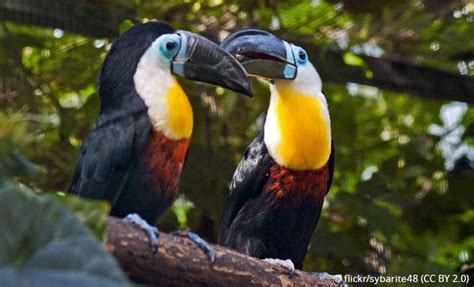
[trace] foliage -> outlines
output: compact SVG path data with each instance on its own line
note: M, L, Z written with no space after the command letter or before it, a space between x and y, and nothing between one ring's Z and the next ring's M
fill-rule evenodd
M179 228L183 228L187 226L187 215L190 210L194 207L193 203L189 201L188 202L182 194L181 196L180 196L176 199L171 208L171 210L174 214L178 223Z
M128 286L128 283L114 259L104 251L99 241L68 211L49 197L34 194L32 191L9 184L0 189L0 285L5 286Z
M333 273L370 273L399 274L427 272L457 272L473 263L474 200L472 196L474 157L474 110L466 105L464 113L456 113L450 103L355 84L344 78L338 83L326 83L323 78L325 94L329 104L336 150L336 169L333 186L327 198L323 214L312 241L305 265L307 270L321 270ZM193 30L218 42L231 31L246 27L256 27L269 30L286 39L307 48L316 47L326 50L341 50L346 64L363 68L367 78L377 71L369 71L363 56L385 57L463 75L474 75L474 13L474 5L468 1L406 0L402 1L308 0L288 1L171 1L141 0L137 1L109 1L135 11L131 18L112 25L116 31L123 31L134 21L155 18L170 22L175 28ZM79 149L98 113L99 102L95 92L96 74L112 39L93 38L93 31L79 35L56 29L35 27L11 22L0 22L0 71L3 83L0 93L0 175L42 192L63 192L67 189ZM180 79L193 104L195 123L192 144L180 188L186 197L160 220L160 230L173 230L186 224L211 241L216 241L219 220L232 174L246 146L260 130L256 120L268 105L268 86L257 81L253 83L256 97L250 100L225 90ZM82 221L89 222L94 215L86 211ZM102 215L106 207L100 206Z
M107 202L98 200L92 200L81 198L74 196L67 195L61 192L56 193L51 193L47 195L59 202L65 207L74 213L81 222L85 225L100 239L104 238L105 227L108 216L110 210L110 206Z

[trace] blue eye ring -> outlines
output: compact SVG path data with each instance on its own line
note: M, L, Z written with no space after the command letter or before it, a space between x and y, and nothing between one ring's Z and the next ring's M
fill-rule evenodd
M308 58L307 54L304 49L300 48L296 50L296 57L298 64L303 64L307 62Z
M160 42L159 48L161 52L166 58L170 59L176 55L179 49L180 43L180 36L176 34L170 34L168 35L162 36L163 38Z

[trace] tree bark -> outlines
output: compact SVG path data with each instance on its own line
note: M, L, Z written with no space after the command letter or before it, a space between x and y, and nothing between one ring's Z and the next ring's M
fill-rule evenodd
M367 69L371 71L373 75L367 78L364 68L344 64L343 57L344 52L325 49L324 48L307 45L309 54L323 81L336 83L349 82L377 87L383 89L406 93L416 95L425 98L453 101L459 101L474 104L474 77L470 76L464 76L457 73L441 71L425 67L408 62L384 57L379 58L361 55L366 65Z
M132 282L160 286L221 286L225 287L236 286L338 286L337 282L327 279L321 279L309 273L300 271L290 274L285 268L262 261L223 247L212 245L216 251L215 262L211 264L207 255L187 238L160 233L158 246L156 254L150 244L147 234L136 225L111 216L107 223L106 233L107 239L107 250L116 258Z
M73 0L2 0L0 3L0 20L4 19L26 24L62 29L66 31L94 37L116 37L120 31L118 29L121 22L126 19L133 19L136 11L114 1Z

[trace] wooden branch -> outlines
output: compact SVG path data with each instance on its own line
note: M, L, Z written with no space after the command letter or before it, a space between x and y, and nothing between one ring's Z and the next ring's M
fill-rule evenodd
M118 218L110 217L107 223L106 233L107 237L107 250L116 258L131 281L143 284L166 286L248 286L338 286L336 282L326 279L320 279L306 272L296 271L292 276L285 268L267 263L255 258L247 256L229 249L213 245L216 251L216 258L212 266L206 254L187 238L160 233L158 249L154 254L146 233L134 224L125 222Z
M0 4L0 19L4 19L26 24L62 29L66 31L94 37L115 37L119 33L118 29L121 22L126 19L132 19L136 16L134 10L119 4L114 1L69 0L2 0Z
M474 104L474 77L470 76L465 76L455 73L436 70L411 63L384 57L379 58L367 56L360 56L367 65L368 69L373 73L372 77L368 78L363 68L347 65L343 61L343 52L324 49L308 45L310 55L321 76L323 81L339 83L344 82L350 82L378 87L384 89L412 94L425 98L429 98L452 101L459 101Z

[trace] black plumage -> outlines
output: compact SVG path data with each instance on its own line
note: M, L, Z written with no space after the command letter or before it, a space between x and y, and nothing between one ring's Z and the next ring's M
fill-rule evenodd
M334 145L327 165L323 167L328 176L326 182L313 182L315 193L300 192L297 181L290 188L292 194L280 198L270 189L275 180L272 176L271 170L278 165L269 154L265 145L263 132L247 148L243 158L234 174L221 223L221 233L220 244L232 248L249 255L260 258L266 258L291 259L297 269L301 269L310 240L319 218L323 203L324 197L330 187L334 170ZM323 190L325 194L317 194L317 190ZM287 171L293 176L298 171ZM310 174L309 180L314 175Z
M153 187L151 182L143 178L143 171L139 164L143 151L150 136L153 132L153 128L147 113L147 107L135 90L133 76L141 57L151 44L155 40L162 34L175 32L173 28L165 24L156 22L150 22L145 24L135 25L123 34L115 41L106 57L98 78L98 91L101 101L100 113L80 152L73 178L69 189L70 193L93 199L104 199L111 203L112 207L111 215L123 217L129 213L136 212L150 223L154 223L157 217L167 206L156 207L161 199L159 194L152 192Z
M188 151L192 126L192 112L186 97L172 88L177 85L172 77L177 76L221 86L251 96L250 84L244 69L235 58L216 44L201 36L182 30L176 31L168 25L158 22L150 22L143 24L136 24L116 39L106 57L98 77L98 91L101 101L100 114L81 150L77 165L69 191L74 194L90 198L104 199L111 203L111 214L122 218L131 213L136 213L153 225L157 218L173 201L177 195L180 177ZM186 132L181 135L173 125L173 119L186 117ZM181 97L177 107L173 102L174 97ZM140 86L138 95L136 83ZM153 97L162 97L155 101ZM165 73L171 77L164 77Z

